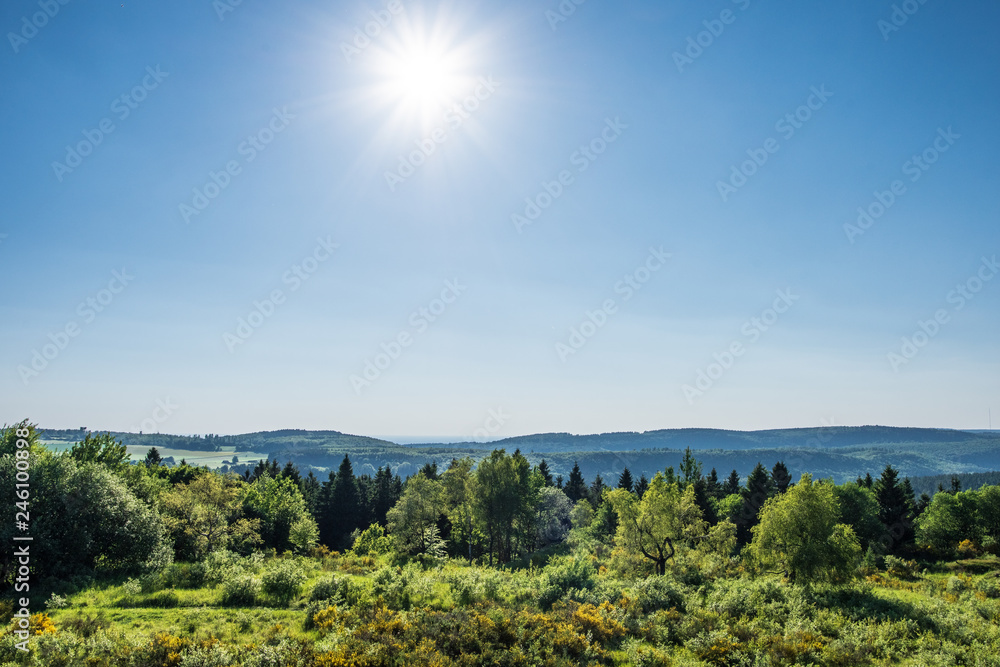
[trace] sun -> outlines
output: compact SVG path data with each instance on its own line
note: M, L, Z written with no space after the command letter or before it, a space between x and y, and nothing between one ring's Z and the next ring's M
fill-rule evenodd
M399 49L386 53L381 68L384 79L381 88L387 102L409 114L425 115L440 111L467 93L463 88L471 78L463 74L457 57L444 46L424 43L410 44L403 43Z

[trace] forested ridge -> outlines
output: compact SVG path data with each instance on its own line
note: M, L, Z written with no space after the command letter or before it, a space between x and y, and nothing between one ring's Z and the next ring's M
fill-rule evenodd
M702 453L687 447L671 465L647 475L624 466L613 478L585 474L577 464L558 474L544 457L533 464L518 448L428 463L408 477L382 466L372 474L356 474L350 454L323 478L277 458L257 462L239 474L180 464L167 467L155 447L136 465L115 435L87 433L64 452L44 447L34 426L26 422L0 432L0 487L4 498L15 498L15 471L27 469L31 482L31 627L20 636L16 619L0 641L0 663L50 665L549 665L936 664L996 664L1000 642L1000 485L965 490L962 476L945 477L927 491L887 465L840 484L807 473L793 476L784 460L758 461L748 474L706 466ZM4 616L14 613L18 560L6 549L0 567ZM0 532L6 545L14 542L16 506L7 502Z

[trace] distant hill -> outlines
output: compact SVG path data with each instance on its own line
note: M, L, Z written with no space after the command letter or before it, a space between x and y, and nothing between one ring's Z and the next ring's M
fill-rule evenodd
M947 429L911 428L876 426L832 426L821 427L750 431L693 428L660 430L641 432L617 432L587 435L574 435L566 433L550 433L513 437L485 444L470 442L451 444L476 449L491 449L498 447L536 452L623 451L650 449L679 449L706 450L710 449L737 450L791 448L835 448L904 442L917 443L956 443L976 441L989 434Z
M184 450L214 451L220 447L242 451L268 452L269 457L317 469L320 474L337 467L345 454L351 457L356 474L373 474L378 467L389 466L405 478L430 461L444 468L452 458L470 456L477 460L493 449L521 450L533 465L544 458L555 473L567 476L576 461L589 482L598 473L611 484L626 466L636 476L643 474L649 477L668 466L677 466L687 446L696 451L706 473L714 467L722 478L734 470L745 476L758 461L769 467L782 460L796 478L804 471L818 477L845 481L870 472L875 476L889 462L905 476L914 477L987 472L1000 469L1000 433L876 426L835 426L754 431L734 431L714 429L677 429L585 435L553 433L514 437L490 443L467 442L402 445L386 440L332 431L280 430L228 436L180 436L160 434L113 433L128 445ZM74 442L84 437L81 431L44 430L46 440Z

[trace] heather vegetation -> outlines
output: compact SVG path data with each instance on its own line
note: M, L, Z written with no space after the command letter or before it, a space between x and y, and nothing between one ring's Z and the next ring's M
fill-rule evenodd
M1000 665L1000 486L963 491L959 482L919 496L891 465L842 485L805 474L794 480L783 463L758 464L748 476L705 469L691 451L650 478L624 470L617 479L586 478L576 466L563 481L543 460L534 466L518 451L494 450L479 461L456 459L443 468L431 463L405 480L384 467L372 475L355 475L349 456L326 480L275 461L261 462L241 476L184 465L165 466L153 450L141 464L130 464L121 442L109 435L90 435L61 454L40 445L30 424L30 437L32 552L30 641L22 653L12 624L0 639L0 665L122 666L545 665ZM0 496L13 498L16 449L13 428L0 433ZM0 564L3 617L13 613L15 560L7 549ZM14 508L6 504L0 536L11 544Z

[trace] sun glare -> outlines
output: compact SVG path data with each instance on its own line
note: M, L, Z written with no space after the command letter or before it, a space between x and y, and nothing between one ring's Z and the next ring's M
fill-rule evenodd
M422 45L409 45L395 53L387 54L384 66L386 78L383 90L389 102L407 112L425 114L440 110L464 94L462 86L467 77L461 75L454 57L440 49Z

